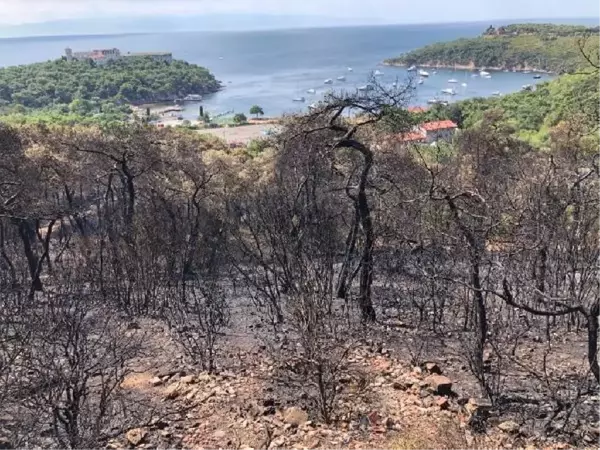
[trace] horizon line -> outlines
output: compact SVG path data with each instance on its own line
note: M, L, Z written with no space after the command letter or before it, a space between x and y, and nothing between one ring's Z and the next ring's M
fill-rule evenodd
M562 20L596 20L596 17L574 16L566 16L558 18L547 17L510 19L502 18L442 22L438 21L426 22L392 23L369 23L318 25L313 26L309 25L285 27L260 28L221 29L212 29L200 30L196 29L168 31L148 31L126 32L122 33L116 32L95 33L87 34L49 34L13 36L1 36L2 25L0 23L0 40L23 39L58 38L66 37L79 38L94 38L103 37L160 34L195 33L241 33L314 29L347 28L405 26L420 26L474 24L500 22L510 22L511 24L538 23L551 23L558 24ZM38 22L16 25L7 25L12 28L22 26L53 23L57 21L49 21L45 22ZM132 16L131 19L155 16ZM86 19L66 19L76 21Z

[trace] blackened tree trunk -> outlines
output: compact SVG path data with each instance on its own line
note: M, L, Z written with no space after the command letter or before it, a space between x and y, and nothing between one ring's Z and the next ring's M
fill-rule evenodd
M600 383L600 369L598 359L598 341L599 325L600 303L597 299L595 303L590 310L587 318L588 322L588 360L591 372L592 372L597 382Z
M25 256L27 260L31 281L31 292L38 292L43 291L43 285L40 279L40 275L41 271L38 270L39 263L39 259L32 245L36 239L36 234L31 223L25 219L13 219L13 220L17 227L23 246Z

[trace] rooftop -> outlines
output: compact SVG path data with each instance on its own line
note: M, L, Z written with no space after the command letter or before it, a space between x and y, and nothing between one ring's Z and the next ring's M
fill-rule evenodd
M449 129L454 129L458 128L458 125L452 121L448 120L444 120L442 121L436 121L424 123L420 125L420 128L426 131L433 131Z

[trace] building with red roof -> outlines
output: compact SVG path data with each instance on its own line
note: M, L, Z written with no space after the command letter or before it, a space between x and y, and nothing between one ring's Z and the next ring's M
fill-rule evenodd
M442 121L435 121L423 123L417 126L410 132L401 134L397 136L400 142L422 142L431 143L439 141L450 141L459 125L449 120L444 120Z

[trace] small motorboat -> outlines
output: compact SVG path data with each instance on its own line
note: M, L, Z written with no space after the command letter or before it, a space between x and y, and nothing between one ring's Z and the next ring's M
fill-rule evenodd
M416 71L417 69L415 65L410 66L407 70L407 71L412 72L412 71Z
M527 74L531 73L531 71L525 71L522 73Z
M340 76L336 78L338 79L336 80L341 81L346 81L346 77L344 76Z
M377 70L374 70L376 71L372 74L375 76L383 76L383 74L381 71Z
M308 94L315 94L316 92L317 91L313 88L309 89L307 91Z
M306 101L305 97L297 97L299 98L294 98L293 101L296 102L304 102Z
M396 88L397 86L397 82L394 82L391 84L392 88Z
M535 79L540 79L543 77L539 74L537 74L532 77Z
M418 81L418 84L421 85L424 83L424 78L420 78Z
M501 96L501 93L498 91L494 91L492 94L492 95L497 97Z
M464 82L462 83L461 84L462 87L466 87L469 85L465 82Z
M352 67L348 67L347 69L349 72L353 72L353 68Z
M448 82L449 83L453 84L458 83L458 80L454 79L449 79Z
M437 73L438 72L434 70L432 73L432 75L436 75Z
M324 84L333 84L333 80L331 79L326 79L324 82Z
M444 94L451 95L456 95L456 91L455 90L451 88L446 88L448 89L443 89L440 91Z
M422 77L429 77L429 73L423 70L419 70L419 75Z
M472 78L476 78L480 76L477 74L472 74L471 76Z
M486 71L482 70L480 72L480 76L485 77L489 75L490 75L490 73Z
M372 85L365 85L357 88L360 91L369 91L374 89Z
M308 108L311 110L313 110L318 108L318 104L317 103L313 103L308 106Z
M484 78L487 79L491 79L492 77L492 76L488 74L489 75L485 75Z

